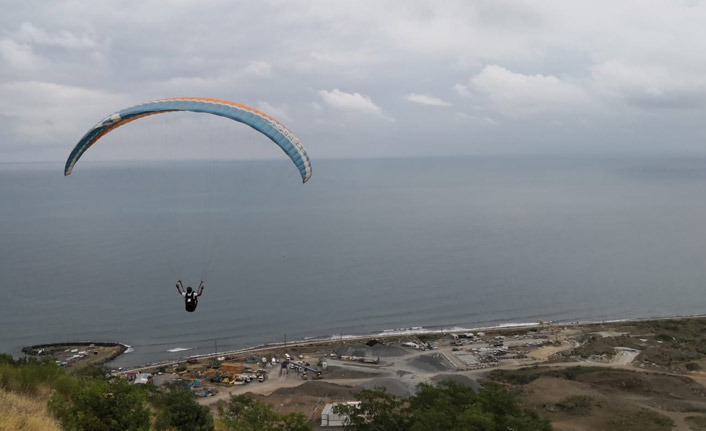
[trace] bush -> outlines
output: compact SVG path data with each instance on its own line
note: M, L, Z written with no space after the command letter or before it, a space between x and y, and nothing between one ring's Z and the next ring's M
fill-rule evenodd
M243 395L231 396L228 403L219 403L218 407L220 419L220 425L219 429L231 431L313 431L313 427L307 423L306 418L302 413L292 413L285 415L281 415L275 412L271 404Z
M56 392L49 401L49 409L59 420L64 428L74 431L148 431L150 413L145 406L146 395L144 391L122 379L107 380L92 378L78 381L77 385L70 389L68 393Z
M569 380L573 380L577 377L581 375L605 371L605 368L597 367L585 367L578 366L574 367L570 367L559 370L553 371L547 375L563 378Z
M436 385L420 384L415 395L407 399L397 398L387 393L384 389L364 390L355 396L360 402L360 406L344 405L338 406L334 411L348 416L350 422L345 426L346 430L364 431L409 430L413 431L442 430L456 431L467 430L505 430L509 429L535 431L551 431L551 423L546 419L540 418L536 412L523 408L519 400L500 384L490 382L484 384L477 394L472 388L450 381L444 381Z
M39 360L32 358L23 358L16 361L12 361L10 356L10 362L5 358L0 361L0 388L17 393L29 395L36 395L42 387L50 387L65 386L70 377L52 361L47 359Z
M593 397L587 396L572 396L563 400L556 404L559 409L566 413L571 415L582 416L588 415L598 403Z
M523 385L528 384L545 374L548 370L535 367L526 367L515 370L494 370L489 373L489 378L495 381L518 385Z
M197 403L194 396L186 387L178 386L171 386L168 391L158 395L155 401L160 408L155 424L155 429L159 431L176 430L205 431L214 431L214 421L208 407L202 406Z
M674 337L668 334L664 333L661 333L655 337L657 340L665 342L669 342L674 341Z

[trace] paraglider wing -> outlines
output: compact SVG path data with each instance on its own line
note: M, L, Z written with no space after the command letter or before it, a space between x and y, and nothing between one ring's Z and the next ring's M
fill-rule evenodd
M253 108L233 102L222 100L206 98L185 97L155 100L121 110L107 117L96 125L83 136L73 149L66 161L64 175L70 175L76 163L87 149L103 136L118 127L140 118L151 115L177 111L186 111L206 113L229 118L247 125L267 136L285 152L299 170L304 183L310 179L312 173L309 158L300 142L287 128L270 116Z

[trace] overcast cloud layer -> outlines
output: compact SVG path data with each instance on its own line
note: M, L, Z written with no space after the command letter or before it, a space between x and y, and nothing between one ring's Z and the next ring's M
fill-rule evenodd
M500 154L705 154L706 134L706 3L696 0L507 1L503 0L415 1L228 1L146 0L120 2L4 0L0 23L0 161L63 161L77 140L92 125L114 111L150 99L179 96L204 96L236 101L266 111L289 127L304 143L312 158ZM139 144L138 158L203 158L202 140L245 142L237 151L217 148L213 154L224 157L276 157L281 155L233 122L196 115L177 115L162 119L151 117L117 130L106 145L88 152L94 160L124 158Z

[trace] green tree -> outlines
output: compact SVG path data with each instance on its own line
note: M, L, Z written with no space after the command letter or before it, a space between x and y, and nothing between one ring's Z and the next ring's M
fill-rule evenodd
M56 392L49 401L49 407L51 411L60 421L64 429L75 431L147 431L149 427L149 419L150 415L145 405L146 396L144 391L132 385L121 379L110 380L90 378L81 380L65 392Z
M187 388L180 386L170 386L166 391L156 397L156 403L160 408L155 424L156 431L177 431L181 430L200 431L214 431L214 423L213 418L208 408L200 405L196 402L195 397Z
M41 387L55 387L64 385L71 379L67 376L63 369L60 369L53 361L48 358L42 358L38 359L32 357L20 358L16 361L12 360L12 357L5 355L0 362L0 388L30 395L35 394L39 391Z
M411 430L415 431L430 430L451 430L462 429L477 430L492 429L493 422L491 415L486 414L478 405L479 396L472 388L449 381L444 381L436 385L422 384L418 386L416 395L409 400L409 405L406 413L411 416Z
M73 373L74 376L86 379L92 379L92 378L105 380L109 380L110 376L110 370L102 365L88 365L88 366L75 370Z
M366 431L374 431L378 430L393 431L401 431L410 429L411 423L411 419L408 414L406 406L403 400L390 394L383 388L376 388L372 390L364 390L357 394L356 398L361 403L357 406L353 405L337 405L334 409L335 413L348 416L350 423L345 427L347 430Z
M496 424L496 430L512 429L526 431L548 431L552 429L550 422L546 419L542 419L537 413L531 410L522 408L521 404L519 399L511 394L504 386L496 383L489 382L484 384L479 394L484 411L491 413Z
M313 427L306 421L306 417L299 413L292 413L285 415L281 415L275 412L271 404L243 395L232 396L226 405L219 404L218 408L222 426L224 430L231 431L313 431Z
M307 421L306 416L300 413L290 413L281 417L281 425L279 429L281 431L313 431L312 425Z
M550 421L540 418L536 412L522 408L520 401L502 386L494 383L485 384L478 393L470 388L448 380L437 385L420 384L415 395L406 399L398 398L386 393L384 389L367 390L358 393L359 406L342 405L337 407L334 411L348 416L349 420L345 427L347 431L499 431L511 430L524 431L551 431Z

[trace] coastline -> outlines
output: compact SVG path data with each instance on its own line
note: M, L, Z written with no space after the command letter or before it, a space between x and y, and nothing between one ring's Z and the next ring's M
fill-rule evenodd
M49 356L56 360L57 364L61 366L67 365L71 366L72 361L89 357L88 352L95 354L95 358L79 365L103 365L117 358L123 354L130 351L130 346L122 343L108 342L74 341L76 342L61 342L40 344L23 347L21 350L24 355L37 357L42 356ZM82 347L85 350L79 351Z
M66 342L60 342L41 344L32 345L24 347L21 349L23 353L30 355L36 355L36 353L32 353L31 350L36 350L67 345L86 346L93 346L91 345L106 347L117 347L119 346L123 348L121 353L123 353L131 347L126 344L115 342L82 341L68 341Z
M505 323L468 328L457 326L438 328L411 327L376 331L367 334L308 337L298 341L262 344L245 348L150 363L136 368L112 369L112 374L132 381L139 373L157 388L177 379L199 385L195 392L199 404L216 412L220 401L227 402L234 394L254 397L272 405L280 413L296 411L317 423L327 404L352 400L362 389L383 388L393 396L406 397L414 395L419 385L450 381L476 389L490 380L520 394L526 405L557 423L580 424L576 429L612 429L619 420L643 425L673 423L683 425L675 429L687 429L688 415L706 408L706 355L695 352L703 343L706 332L706 314L691 314L668 317L599 320L593 321ZM566 415L567 400L591 400L591 409L580 415ZM76 368L90 364L94 357L90 348L88 358L73 364ZM647 410L656 412L655 416L645 417ZM120 351L127 352L127 345L123 344ZM68 346L52 343L62 349Z
M171 359L153 361L132 366L122 367L113 371L137 370L184 363L190 360L208 359L212 358L255 353L291 347L317 346L322 347L343 343L374 339L382 340L411 338L423 335L428 336L482 331L499 332L536 328L540 326L540 322L509 322L495 325L464 327L452 325L426 328L421 326L414 326L405 328L389 329L362 334L349 334L314 336L292 341L263 343L246 347L203 354L189 355ZM565 327L584 326L617 323L658 321L679 319L700 318L705 318L706 314L691 314L685 315L598 320L594 321L549 321L545 322ZM110 362L127 353L131 352L133 348L129 345L121 343L88 342L78 343L54 343L24 347L22 351L29 348L72 344L79 345L118 345L122 346L120 353L102 363L110 368Z

